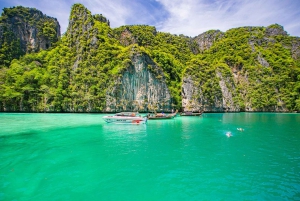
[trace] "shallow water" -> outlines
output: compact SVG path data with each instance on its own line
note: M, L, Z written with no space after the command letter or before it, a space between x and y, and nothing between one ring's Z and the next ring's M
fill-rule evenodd
M201 117L178 117L170 120L148 121L147 125L119 125L107 124L102 120L103 114L32 114L0 113L0 200L159 200L300 200L300 114L248 113L205 114ZM229 131L233 135L230 137L225 136ZM243 131L236 130L241 127Z

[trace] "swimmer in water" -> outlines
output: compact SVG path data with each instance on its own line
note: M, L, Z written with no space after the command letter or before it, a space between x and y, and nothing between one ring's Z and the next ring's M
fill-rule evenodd
M227 137L231 137L232 136L231 132L227 132L226 135Z
M243 131L245 130L241 128L237 128L237 130L242 131Z

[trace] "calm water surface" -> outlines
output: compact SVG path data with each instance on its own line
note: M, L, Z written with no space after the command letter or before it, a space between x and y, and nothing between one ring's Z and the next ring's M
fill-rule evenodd
M16 114L0 113L0 200L128 200L132 201L151 200L272 200L300 200L300 114L244 113L230 114L205 114L201 117L177 117L173 120L155 121L148 121L148 125L119 125L107 124L102 120L103 114ZM233 135L229 139L225 134L229 132ZM244 131L236 130L243 127Z

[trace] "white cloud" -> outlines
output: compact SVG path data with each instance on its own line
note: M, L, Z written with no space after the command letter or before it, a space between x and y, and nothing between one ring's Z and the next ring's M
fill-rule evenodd
M213 29L218 29L225 31L231 28L245 26L266 26L276 23L283 25L287 32L291 35L300 36L300 28L299 24L300 12L300 1L296 0L198 0L127 0L69 0L65 1L57 0L38 0L0 0L6 5L15 6L19 5L36 8L40 10L45 14L57 18L61 26L61 31L66 32L71 6L75 3L81 3L89 9L94 14L102 14L110 20L112 27L118 27L122 25L135 24L146 24L156 26L159 31L169 32L173 34L184 34L190 36L195 36L208 30Z
M176 34L183 34L191 36L197 35L211 29L218 29L225 31L231 28L243 26L267 26L276 23L283 25L291 35L300 35L300 28L295 26L299 21L299 11L297 6L298 2L290 0L286 1L275 0L221 0L210 1L200 0L189 0L185 1L175 0L158 0L170 14L168 19L167 19L158 26L159 30Z

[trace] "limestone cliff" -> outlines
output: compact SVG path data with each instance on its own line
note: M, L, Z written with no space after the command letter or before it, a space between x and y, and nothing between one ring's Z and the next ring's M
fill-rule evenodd
M17 58L25 53L36 52L43 49L47 49L51 47L56 42L60 39L60 26L58 22L55 18L49 17L45 15L40 11L36 9L32 8L27 8L19 6L17 7L9 8L5 8L0 19L0 56L4 62L0 61L0 65L3 64L8 64L13 58Z
M233 81L231 76L225 75L218 69L215 71L216 75L215 85L214 89L211 89L211 92L204 91L202 86L201 80L204 81L200 77L200 81L192 75L185 76L183 79L182 90L182 107L184 111L193 111L216 112L239 112L240 108L238 104L234 99L234 97L236 94L235 84Z
M122 111L138 111L142 112L155 111L171 111L172 109L171 105L172 101L169 90L165 82L163 75L162 69L154 63L150 57L144 53L139 53L132 55L130 65L126 68L122 74L118 79L113 87L107 91L106 100L106 106L105 111L109 112Z
M210 112L266 111L287 112L296 105L299 100L299 88L296 82L299 83L299 70L296 69L299 64L299 37L289 37L281 25L276 24L265 27L243 27L229 30L219 39L217 43L212 43L200 37L200 50L206 50L200 60L194 59L189 65L183 76L182 95L182 107L186 110L197 110L201 108L205 111ZM294 98L290 99L291 95L294 94Z
M196 84L193 79L191 75L189 75L183 78L182 87L182 93L181 91L182 97L182 105L183 111L195 111L204 110L204 107L206 106L203 105L204 101L204 97L202 91L200 87L196 86Z

